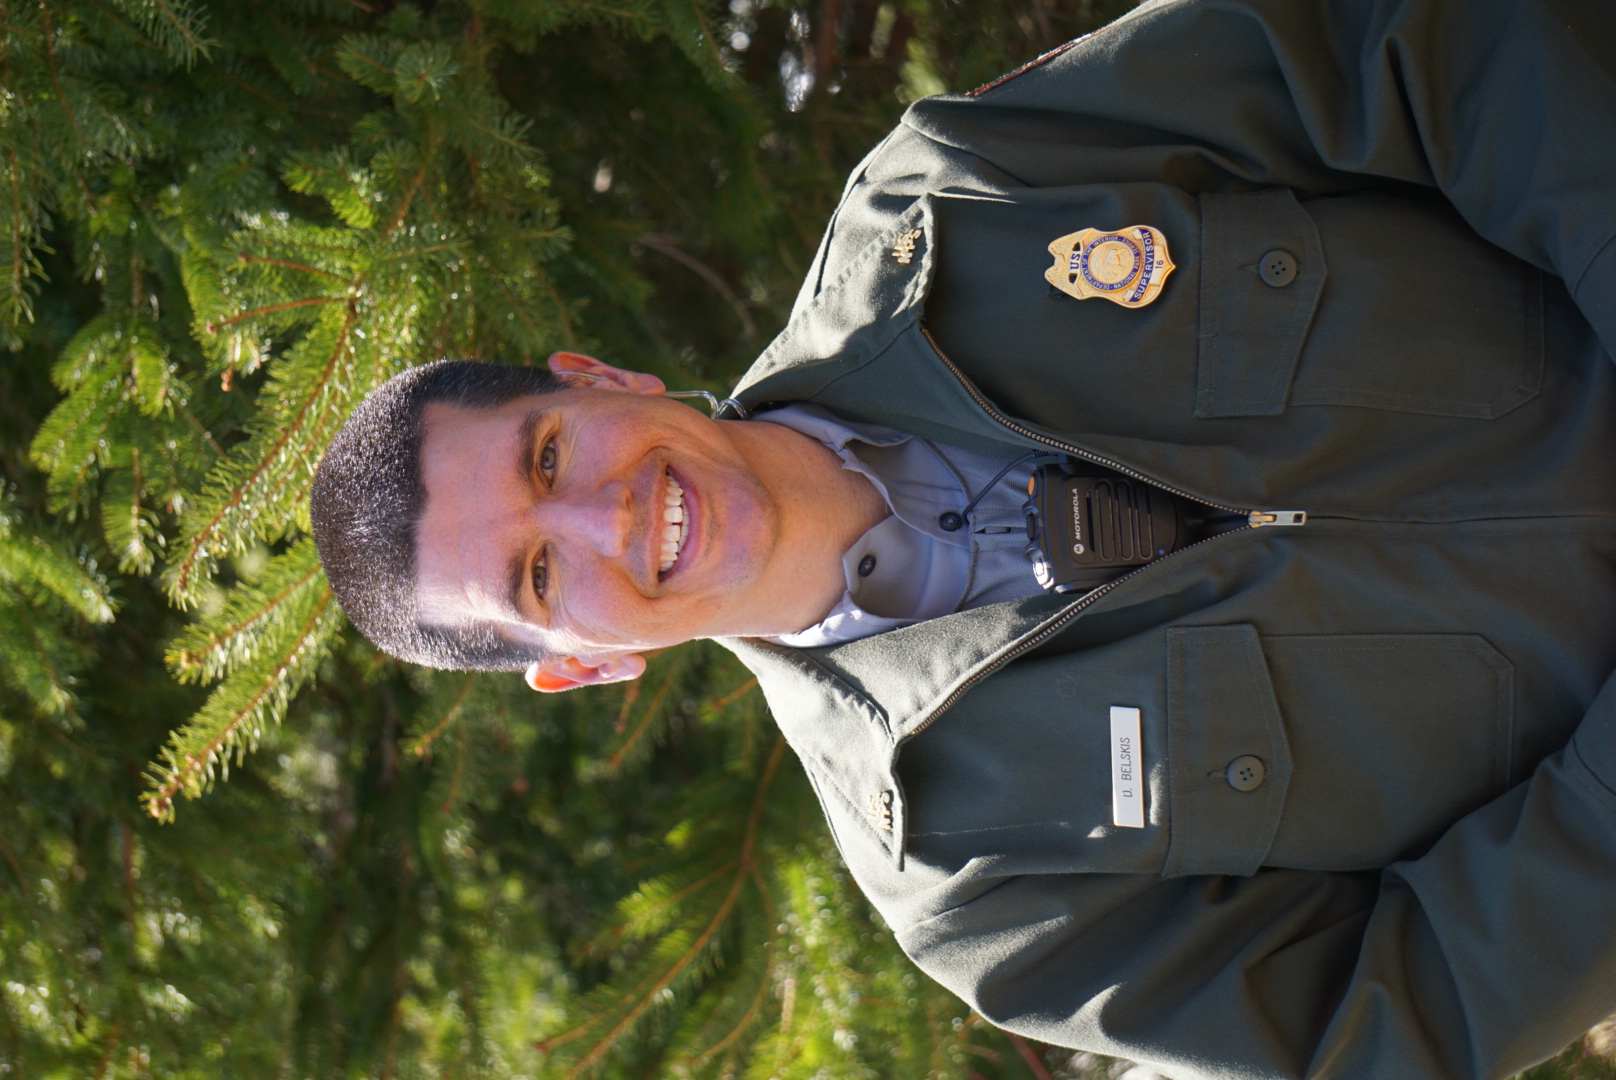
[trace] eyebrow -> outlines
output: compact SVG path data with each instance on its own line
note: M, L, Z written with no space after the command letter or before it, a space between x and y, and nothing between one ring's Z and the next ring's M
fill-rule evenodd
M531 482L536 457L535 434L548 409L541 407L530 410L523 419L517 430L518 448L514 459L517 473L525 485ZM507 566L507 602L510 612L519 618L523 617L522 600L526 593L530 561L526 552L519 552L511 557Z
M509 560L507 572L508 578L507 601L510 611L520 619L525 619L521 603L526 591L530 560L524 551L515 555Z
M524 483L530 482L535 464L535 432L548 410L540 406L529 411L523 419L517 431L518 449L515 459L515 465L517 473Z

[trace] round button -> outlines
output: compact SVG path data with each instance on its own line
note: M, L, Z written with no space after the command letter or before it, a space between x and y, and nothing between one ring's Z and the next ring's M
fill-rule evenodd
M860 577L869 577L873 572L877 564L877 560L875 554L867 554L858 562L857 571Z
M940 527L946 531L957 531L963 526L964 522L963 516L954 512L945 512L939 516L938 521Z
M1261 759L1251 755L1242 755L1229 763L1226 770L1226 777L1230 785L1238 791L1245 792L1254 790L1262 785L1266 777L1266 767Z
M1293 282L1298 274L1299 266L1297 259L1289 252L1282 249L1274 249L1263 255L1258 268L1261 279L1268 285L1278 288L1287 286Z

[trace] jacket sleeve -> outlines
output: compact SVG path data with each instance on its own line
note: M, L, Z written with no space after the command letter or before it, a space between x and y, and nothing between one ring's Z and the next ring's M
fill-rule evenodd
M1148 5L1031 69L968 96L928 99L911 108L905 123L936 142L968 151L1002 173L1006 183L1039 186L1157 179L1194 191L1242 183L1289 186L1304 194L1334 194L1374 187L1414 194L1421 188L1440 190L1482 237L1563 280L1609 352L1616 356L1616 5L1600 0L1166 0Z
M899 941L920 966L996 1024L1040 1040L1133 1058L1175 1077L1504 1078L1556 1052L1616 1007L1616 684L1608 681L1569 746L1542 762L1529 780L1453 825L1427 854L1374 873L1345 874L1270 869L1248 878L1123 875L1024 875L997 881L975 898L899 932Z

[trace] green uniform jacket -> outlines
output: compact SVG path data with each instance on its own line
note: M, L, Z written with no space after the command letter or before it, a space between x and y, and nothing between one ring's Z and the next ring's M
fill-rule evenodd
M813 781L849 868L916 962L995 1023L1043 1041L1135 1058L1175 1077L1501 1077L1547 1056L1616 1008L1616 656L1616 22L1608 0L1182 0L1155 4L978 94L921 101L852 178L789 324L736 391L748 405L800 399L945 442L1008 454L1051 445L1113 464L1226 509L1307 511L1305 526L1248 528L1192 546L1080 599L1052 595L974 610L832 648L799 650L735 640ZM1155 303L1139 309L1051 294L1048 243L1077 229L1159 228L1177 265ZM1109 707L1141 709L1147 826L1112 825ZM1280 249L1300 268L1290 285L1265 284L1258 264ZM1246 754L1262 762L1263 783L1238 791L1226 767Z

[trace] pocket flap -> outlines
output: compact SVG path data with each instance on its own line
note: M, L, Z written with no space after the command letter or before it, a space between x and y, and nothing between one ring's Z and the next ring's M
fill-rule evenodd
M1327 278L1323 247L1314 222L1288 188L1272 188L1250 193L1200 196L1203 234L1198 351L1196 416L1201 418L1276 415L1284 411L1306 337ZM1275 249L1291 254L1297 263L1294 280L1280 288L1264 283L1257 264Z
M1291 746L1293 764L1284 817L1266 858L1267 865L1330 870L1370 869L1422 853L1457 819L1503 793L1512 781L1514 669L1510 661L1482 637L1462 634L1356 634L1264 637L1262 645Z
M1292 768L1290 749L1257 633L1250 625L1172 628L1168 632L1168 734L1170 767L1170 840L1163 876L1206 874L1252 875L1263 863L1278 830ZM1261 764L1260 783L1248 790L1238 790L1230 776L1231 765L1241 758L1256 758Z

